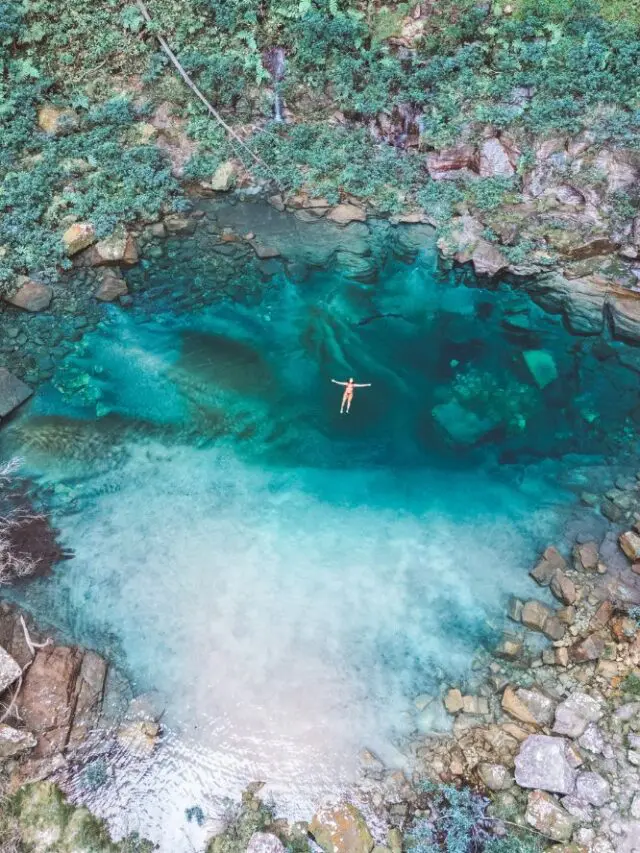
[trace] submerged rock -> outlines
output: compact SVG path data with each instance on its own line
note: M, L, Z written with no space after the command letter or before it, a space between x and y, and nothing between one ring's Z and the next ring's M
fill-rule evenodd
M453 441L460 444L469 445L474 444L497 427L500 422L485 418L481 418L472 411L465 409L456 399L449 402L437 405L432 410L432 414L436 421L446 432Z
M0 367L0 418L5 417L13 411L30 397L33 392L31 388L12 374L5 367Z
M370 853L374 846L374 841L363 817L357 808L348 802L336 806L320 809L313 818L309 826L309 830L320 847L327 853Z
M526 350L523 355L526 365L539 389L543 389L558 378L558 373L554 358L550 353L544 350Z

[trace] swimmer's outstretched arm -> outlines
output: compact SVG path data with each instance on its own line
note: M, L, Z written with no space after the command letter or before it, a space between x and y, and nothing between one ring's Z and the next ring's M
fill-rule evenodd
M342 386L345 386L349 383L345 382L341 382L334 379L331 379L331 382Z
M365 384L355 384L352 386L358 388L371 387L371 383L367 383Z

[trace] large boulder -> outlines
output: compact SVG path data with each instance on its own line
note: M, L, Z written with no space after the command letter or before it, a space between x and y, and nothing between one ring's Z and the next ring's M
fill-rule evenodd
M585 731L589 723L597 723L603 715L601 704L594 698L583 692L574 693L557 706L553 728L554 733L575 738L580 737Z
M484 239L479 239L472 252L471 259L475 272L480 275L494 276L509 266L509 261L495 245Z
M525 788L533 788L563 794L570 794L574 791L576 772L569 762L567 755L567 743L564 738L559 738L543 735L530 735L523 743L518 754L515 759L515 776L517 784Z
M226 192L233 188L237 179L238 173L238 166L231 160L227 160L219 165L208 184L209 189L219 192Z
M0 367L0 418L4 418L29 398L33 392L31 388L12 374L5 367Z
M24 276L19 276L17 281L18 287L10 296L5 297L5 301L14 306L26 311L34 313L44 310L49 307L52 298L53 292L51 288Z
M492 138L485 141L480 149L479 170L481 177L510 177L514 175L515 169L511 161L509 149L497 138Z
M640 343L640 297L629 290L628 294L611 295L607 300L612 324L613 336L617 339L633 343Z
M133 264L137 262L138 258L138 253L135 240L132 235L127 234L122 228L109 236L97 242L91 250L90 260L92 265L97 266L101 265L125 263L126 264Z
M537 726L537 721L532 712L522 699L518 696L515 690L509 684L504 690L501 702L502 708L505 712L515 719L526 724Z
M103 277L95 293L95 297L98 301L105 302L111 302L128 293L128 289L126 281L121 277L111 272L107 272Z
M554 358L551 353L545 350L525 350L523 354L524 361L536 385L542 390L558 378L558 373Z
M63 234L63 242L67 256L72 256L96 242L96 236L94 226L89 222L78 222L70 226Z
M574 583L565 573L558 569L554 573L551 579L550 588L555 597L564 604L568 606L573 605L577 599L577 590Z
M45 757L61 751L66 744L73 717L76 695L76 683L82 659L82 653L74 648L48 646L38 650L32 664L26 672L18 702L19 710L26 727L38 735L37 757Z
M566 569L567 564L565 559L554 546L549 546L544 552L541 559L530 572L531 577L539 584L543 586L548 586L556 572Z
M561 842L569 841L573 831L574 821L565 809L559 804L555 798L541 791L533 791L529 796L525 817L528 824L544 836L554 841Z
M309 830L320 847L327 853L370 853L374 846L374 841L363 817L357 808L349 803L343 803L336 806L330 806L320 809L313 818L309 826Z
M516 697L522 702L538 725L549 725L553 722L556 702L548 696L538 690L524 688L520 688L515 693Z

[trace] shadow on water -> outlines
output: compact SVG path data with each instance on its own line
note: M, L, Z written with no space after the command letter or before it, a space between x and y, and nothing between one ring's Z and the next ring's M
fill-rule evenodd
M126 312L112 308L97 329L84 337L4 437L4 453L18 453L46 496L65 545L76 557L24 591L26 605L55 623L72 639L108 651L128 670L136 690L159 689L167 701L167 742L140 778L120 767L115 786L90 796L91 805L120 829L125 806L130 824L174 851L183 845L184 809L198 802L211 817L251 779L264 778L289 814L305 818L321 796L338 793L355 779L357 750L365 744L393 763L403 763L402 740L419 725L411 699L466 675L474 650L494 640L507 594L533 594L524 566L559 530L570 499L561 486L575 475L577 453L592 462L617 454L636 436L638 356L602 339L575 338L523 294L504 286L491 292L437 272L433 245L407 264L377 246L367 247L364 230L340 231L337 253L323 224L314 243L305 276L281 263L251 275L245 270L227 295L194 304L188 281L208 280L206 244L189 254L189 237L141 273L149 278L141 306ZM339 415L341 389L329 382L350 377L373 386L356 392L350 415ZM375 274L357 282L363 257L376 260ZM278 219L273 238L299 246Z

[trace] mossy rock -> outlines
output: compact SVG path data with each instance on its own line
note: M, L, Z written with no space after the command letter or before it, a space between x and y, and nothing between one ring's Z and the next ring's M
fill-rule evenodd
M359 810L350 803L343 803L333 807L323 808L314 817L309 827L311 833L318 844L327 853L372 853L374 842L365 820Z
M20 839L24 848L31 853L126 853L149 853L153 848L152 844L133 835L116 844L111 840L105 822L95 817L84 807L77 807L68 803L59 788L51 782L38 782L24 787L16 794L11 805Z

